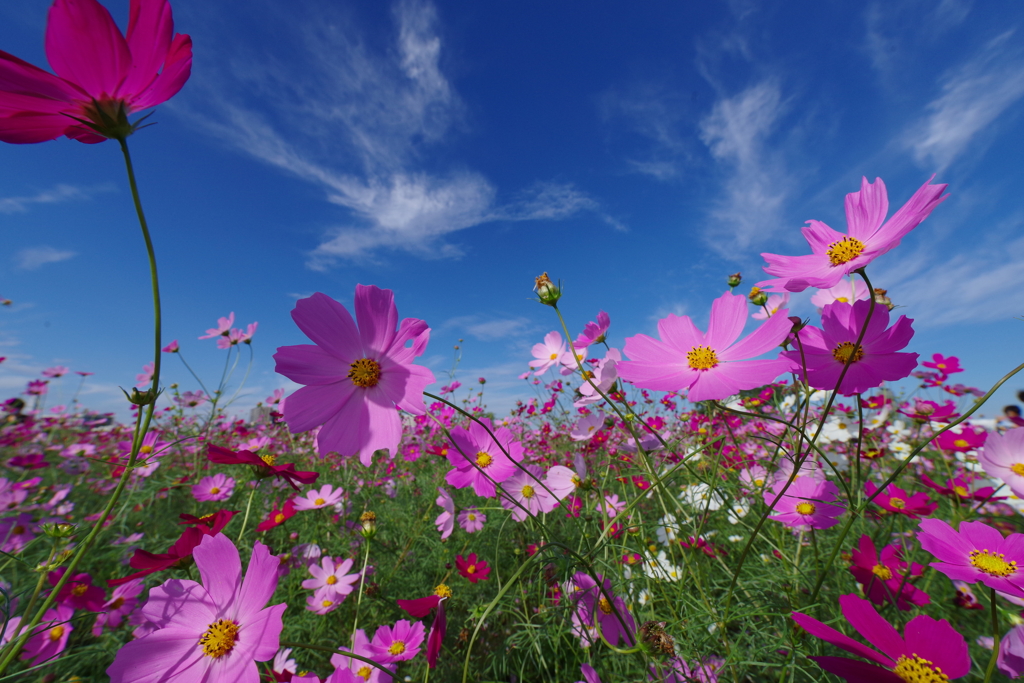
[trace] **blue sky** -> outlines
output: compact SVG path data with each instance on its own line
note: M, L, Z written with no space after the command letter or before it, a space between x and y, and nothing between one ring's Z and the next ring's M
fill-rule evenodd
M799 228L812 217L844 231L843 197L865 176L885 179L894 211L934 172L952 196L868 273L915 322L914 352L958 355L967 369L960 381L985 388L1024 358L1024 207L1019 159L1024 158L1024 4L953 1L833 2L599 3L404 1L392 3L174 0L176 27L195 41L193 77L178 96L155 111L155 125L130 139L160 262L167 340L178 338L191 364L214 383L224 360L212 342L195 339L231 310L242 324L260 321L245 408L287 382L273 373L272 353L277 346L306 342L288 316L296 298L320 290L349 305L356 282L393 288L401 315L426 319L434 331L424 362L443 377L458 339L464 339L460 380L486 376L492 404L503 408L530 390L516 378L530 358L529 348L557 325L549 310L530 300L533 278L544 270L566 285L562 308L575 335L601 308L611 314L613 343L639 332L653 334L657 319L670 312L691 315L702 325L729 272L743 271L746 287L761 279L759 252L807 253ZM146 263L117 146L60 142L0 148L0 294L15 303L0 310L0 395L11 396L50 364L95 372L81 400L98 409L115 409L149 355L151 318ZM43 40L47 0L0 5L0 48L45 67ZM194 389L180 363L169 363L166 379ZM127 19L127 0L106 2L122 27ZM1020 377L998 396L989 415L1024 385ZM812 317L809 293L796 297L794 313Z

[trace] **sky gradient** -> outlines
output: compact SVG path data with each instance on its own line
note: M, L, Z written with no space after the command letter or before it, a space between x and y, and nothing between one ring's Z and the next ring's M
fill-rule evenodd
M1024 4L963 2L652 2L647 4L425 1L383 3L172 0L177 30L194 39L193 77L130 142L161 269L166 341L177 338L192 367L216 384L224 353L197 337L233 310L237 327L258 320L252 375L237 408L244 409L289 383L272 371L275 347L307 342L288 317L296 299L321 290L350 307L355 283L394 288L400 316L424 318L434 330L423 362L445 381L456 343L463 348L459 380L487 377L489 402L500 410L533 393L520 379L533 345L558 324L551 311L531 300L533 278L545 271L566 285L561 305L573 336L602 309L611 315L613 345L636 333L654 334L657 320L670 312L691 315L702 328L729 272L744 273L744 290L764 277L759 253L807 254L799 228L812 218L845 232L843 197L859 188L861 176L884 178L893 212L929 177L948 184L950 197L896 249L870 265L869 275L915 323L911 351L959 356L966 370L957 380L986 389L1024 358L1024 211L1020 159L1024 157ZM121 393L150 358L151 302L145 256L117 144L85 145L65 139L38 145L0 145L0 296L13 300L0 314L0 399L16 394L51 364L94 372L80 400L96 410L124 410ZM48 0L25 0L0 6L0 48L45 68L43 40ZM1014 379L983 412L993 415L1024 386ZM179 363L169 362L164 381L197 388ZM794 297L792 313L818 320L808 292ZM122 28L127 20L127 0L105 2Z

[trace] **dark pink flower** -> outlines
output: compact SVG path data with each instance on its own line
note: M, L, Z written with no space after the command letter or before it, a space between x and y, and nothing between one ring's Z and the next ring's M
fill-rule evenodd
M456 556L456 567L459 573L462 577L467 579L472 583L477 583L478 581L487 580L491 569L486 561L478 560L476 553L471 553L464 558L461 554Z
M635 645L636 625L622 598L614 595L610 581L598 573L596 581L586 573L578 572L572 577L566 592L575 605L574 618L587 628L599 628L605 639L615 647L623 640L627 648Z
M382 625L377 629L369 646L376 660L386 664L391 662L406 661L415 657L419 652L425 637L425 629L421 621L411 622L403 619L396 622L393 627L386 625Z
M946 620L936 620L926 615L919 615L908 621L902 638L894 627L881 617L868 601L853 594L839 597L841 609L848 622L869 642L882 652L877 651L802 613L794 612L792 618L810 634L855 655L871 660L874 664L842 657L822 656L811 657L819 666L851 683L905 683L909 681L941 681L963 677L970 672L971 662L965 639Z
M958 416L954 402L948 401L941 405L933 401L918 399L914 399L913 405L905 404L899 408L899 412L911 418L925 422L935 421L938 422L947 422Z
M907 377L917 364L918 354L900 352L913 338L912 320L902 316L889 329L889 311L885 306L876 305L866 332L860 345L855 347L872 304L868 301L858 301L852 305L836 303L826 306L822 314L822 330L812 326L803 327L798 333L799 342L780 355L791 361L790 369L800 375L813 389L834 390L844 367L849 367L839 388L840 394L854 395L879 386L885 381L895 381Z
M880 556L870 536L865 534L860 539L858 548L852 550L853 565L849 568L854 577L864 588L865 595L878 606L894 601L898 609L908 611L919 605L930 604L930 597L910 583L909 578L921 576L924 569L922 565L915 563L911 566L908 578L907 571L907 564L902 558L902 550L899 546L888 545L883 548Z
M769 264L763 270L776 278L760 282L757 286L770 291L785 291L798 292L810 287L826 289L837 285L842 278L867 265L877 257L898 246L902 238L927 217L948 195L940 196L947 185L930 185L931 179L922 186L904 206L885 222L885 218L889 207L885 185L879 177L872 185L864 177L860 191L848 194L845 200L848 234L837 232L821 221L811 220L802 231L810 246L812 254L803 256L786 256L767 253L761 254Z
M284 505L280 508L275 504L265 520L261 521L257 527L257 531L261 532L279 526L295 515L296 511L294 500L290 498L285 501Z
M47 58L56 76L0 50L0 140L10 143L35 143L54 139L62 135L88 143L102 142L105 138L129 134L127 114L159 105L176 94L190 76L192 57L191 39L187 35L173 34L172 12L168 0L131 0L127 35L122 35L108 11L94 0L56 0L49 11L45 43Z
M943 495L966 500L982 501L991 499L995 492L995 488L988 486L971 491L971 483L976 477L970 474L958 475L952 479L947 480L947 484L943 486L938 484L925 474L921 474L922 483ZM992 500L1000 500L1003 498L995 498Z
M932 441L939 449L955 452L965 452L980 448L986 441L989 433L984 429L963 423L941 434Z
M890 483L885 492L874 498L873 502L889 512L905 515L913 519L918 519L922 516L927 516L931 514L937 509L939 503L931 503L925 493L921 492L910 494ZM871 481L865 481L865 490L869 497L874 495L878 491L878 487Z
M788 367L784 359L750 360L775 348L786 338L792 326L783 311L773 316L744 339L737 341L747 320L747 298L727 292L713 302L708 332L702 333L688 316L669 315L658 323L660 341L643 334L626 339L625 353L631 360L617 363L618 376L642 388L663 391L689 390L689 400L695 401L724 399L743 390L756 388L773 381Z
M20 659L31 659L33 665L39 665L60 655L66 647L70 635L74 629L71 619L73 611L69 605L59 605L54 609L48 609L44 615L43 620L36 628L27 642Z
M386 449L396 455L402 432L401 419L395 407L416 415L424 414L422 391L436 379L429 369L411 363L426 350L430 329L424 321L406 318L399 324L392 291L370 286L356 285L355 309L358 326L344 306L320 292L298 301L291 315L297 326L316 344L280 347L275 355L277 372L304 386L288 397L283 411L291 433L305 432L323 424L316 441L321 453L336 452L345 456L358 455L364 465L369 466L375 450Z
M937 353L933 355L932 361L921 362L923 366L935 369L944 377L955 373L964 372L957 357L945 357Z
M74 609L96 612L101 610L105 601L105 592L97 586L93 586L91 576L87 573L78 573L64 584L57 596L57 602L68 605ZM61 567L47 575L51 585L55 586L66 571L66 567Z
M610 327L610 317L606 312L600 311L595 322L591 321L586 324L584 330L573 343L574 347L584 348L590 345L604 342L606 337L607 332Z
M505 426L494 430L489 418L482 418L479 422L473 421L467 430L460 427L453 428L450 433L454 447L448 448L446 457L455 468L446 474L446 481L456 488L472 487L477 496L492 497L496 494L495 485L504 482L520 471L516 464L523 459L524 447Z
M923 549L935 556L938 561L930 565L952 579L973 583L979 581L991 588L1018 597L1024 597L1024 534L1014 533L1005 538L994 528L980 522L960 522L959 531L955 531L947 522L936 519L926 519L920 522L918 539Z

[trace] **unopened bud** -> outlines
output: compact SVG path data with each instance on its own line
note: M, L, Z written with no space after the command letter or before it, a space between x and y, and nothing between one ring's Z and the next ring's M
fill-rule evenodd
M151 388L145 391L140 391L136 388L133 388L130 395L122 389L122 391L130 403L137 406L145 406L155 403L158 393Z
M75 525L68 523L46 523L42 525L42 529L45 535L52 538L68 538L74 534L78 529Z
M536 278L534 290L538 296L538 301L543 304L551 306L556 306L561 296L561 288L553 283L546 272Z
M887 295L887 290L879 288L875 288L873 291L876 304L885 305L891 312L895 307L895 306Z
M768 295L759 288L755 286L753 287L748 295L748 299L756 306L763 306L767 303Z
M372 539L376 533L376 514L371 511L365 511L360 517L361 530L360 532L366 539Z
M737 272L728 276L727 283L730 288L734 288L740 285L742 281L741 273Z

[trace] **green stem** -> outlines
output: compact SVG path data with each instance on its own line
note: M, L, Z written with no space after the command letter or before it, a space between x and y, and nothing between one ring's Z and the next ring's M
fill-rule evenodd
M995 589L990 589L990 603L992 615L993 650L985 673L984 683L989 683L995 669L999 654L1000 646L1000 637L998 611L998 606L996 600L996 593Z
M241 542L244 536L247 526L250 513L251 505L254 495L262 480L258 479L255 486L252 486L248 498L246 506L245 515L244 514L241 530L238 536L238 541Z
M364 559L360 575L359 585L353 627L352 631L354 636L358 626L359 616L359 610L364 591L363 590L370 551L371 538L365 537L365 550Z

